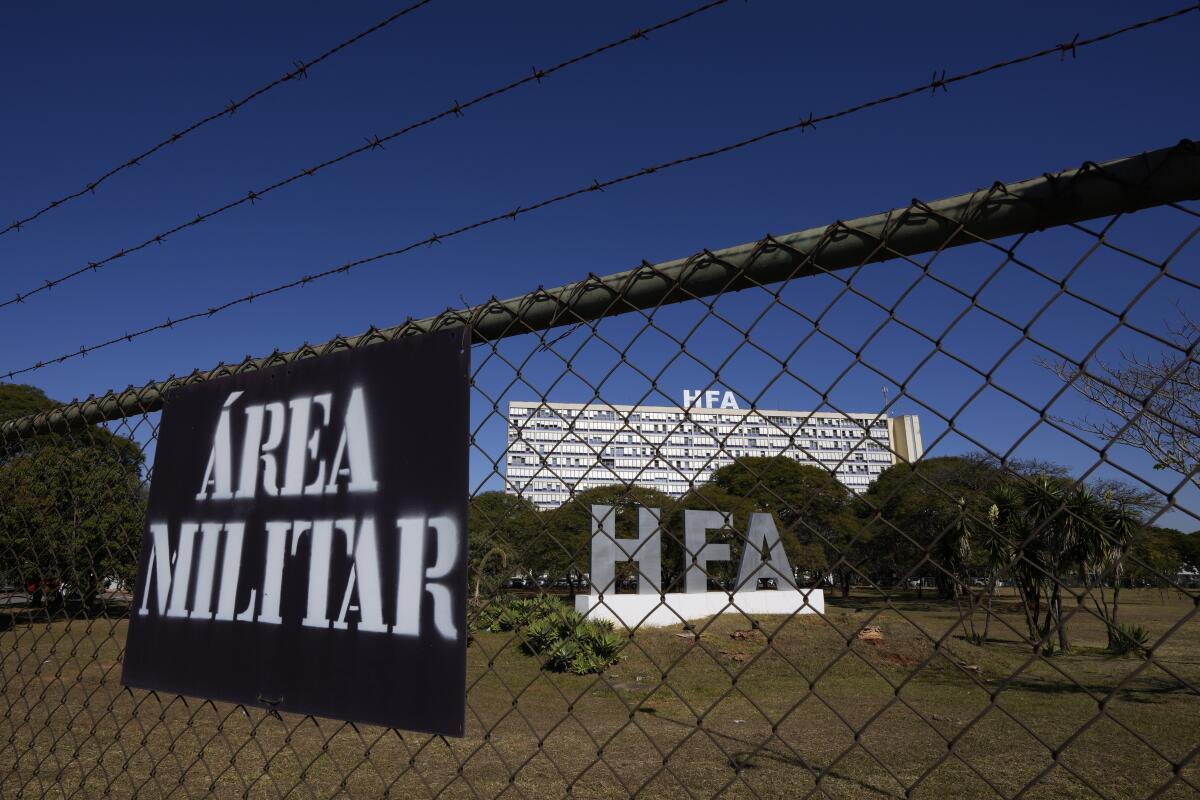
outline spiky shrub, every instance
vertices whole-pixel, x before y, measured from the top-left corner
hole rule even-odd
[[[1140,625],[1120,625],[1114,630],[1110,650],[1117,656],[1140,655],[1145,656],[1148,652],[1150,637],[1149,631]]]
[[[548,651],[559,639],[559,629],[549,617],[541,617],[532,621],[523,628],[526,649],[534,655]]]
[[[565,607],[563,603],[556,598],[545,596],[514,599],[506,598],[494,601],[483,607],[475,614],[472,625],[475,629],[491,632],[504,632],[513,631],[523,627],[533,620]]]
[[[481,606],[469,604],[469,625],[472,630],[494,632],[498,630],[499,615],[503,607],[502,602],[497,601]]]
[[[616,633],[612,622],[605,620],[589,620],[557,598],[546,596],[506,600],[491,603],[480,609],[473,619],[474,629],[492,632],[517,631],[523,640],[525,650],[533,655],[542,657],[545,668],[557,672],[568,672],[581,675],[600,672],[618,661],[624,639]]]
[[[624,639],[615,633],[612,622],[589,620],[572,611],[570,616],[561,620],[559,630],[561,637],[558,647],[552,655],[553,669],[582,675],[601,672],[618,661]]]
[[[576,641],[569,639],[556,639],[544,653],[545,659],[544,663],[547,669],[556,672],[574,672],[572,665],[582,657],[582,649]]]
[[[555,620],[543,620],[557,635],[543,650],[547,668],[557,672],[568,672],[581,675],[601,672],[619,660],[619,654],[624,640],[609,628],[573,613],[575,617],[564,615]]]
[[[577,628],[585,624],[584,617],[561,603],[558,607],[548,609],[542,614],[533,619],[523,630],[526,649],[533,655],[546,654],[553,656],[557,644],[577,638],[574,634]],[[560,663],[557,659],[553,663]]]
[[[606,631],[591,625],[589,629],[584,652],[586,656],[583,662],[583,670],[578,663],[572,663],[572,671],[581,674],[601,671],[619,660],[619,653],[624,643],[624,639],[610,630]]]

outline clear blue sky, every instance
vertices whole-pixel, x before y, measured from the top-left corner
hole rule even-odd
[[[738,1],[357,158],[19,306],[0,309],[0,372],[346,261],[398,246],[577,186],[921,83],[935,70],[953,73],[1176,9],[1182,2],[855,5]],[[1082,51],[1077,59],[1047,59],[876,110],[575,201],[201,322],[23,376],[60,400],[83,396],[402,320],[470,302],[716,248],[959,192],[1200,137],[1196,81],[1200,13]],[[436,2],[288,84],[111,180],[98,191],[0,239],[0,295],[7,296],[132,244],[306,166],[518,76],[667,17],[696,3]],[[399,3],[354,4],[126,3],[114,6],[23,4],[6,8],[0,38],[4,125],[0,125],[0,224],[25,214],[94,177],[144,147],[390,13]],[[931,408],[950,416],[979,381],[940,358],[912,382],[895,410],[921,413],[928,441],[945,429]],[[1008,447],[1034,419],[991,390],[959,416],[960,428],[992,447]],[[1106,256],[1079,275],[1078,287],[1112,303],[1131,297],[1140,272]],[[1039,330],[1069,351],[1087,351],[1103,324],[1078,305],[1064,305]],[[1117,230],[1135,250],[1158,256],[1187,229],[1177,213],[1127,221]],[[1007,334],[973,317],[945,341],[972,362],[995,361]],[[1028,348],[996,373],[1012,391],[1042,403],[1053,387]],[[1043,427],[1017,454],[1047,456],[1083,470],[1096,460],[1089,450]],[[990,291],[995,309],[1028,317],[1045,287],[1013,272]],[[1047,235],[1022,246],[1050,272],[1063,273],[1085,245],[1081,237]],[[793,365],[813,385],[827,387],[847,357],[826,341],[799,354]],[[877,362],[898,378],[930,347],[894,330],[877,343]],[[875,410],[883,380],[860,367],[834,393],[844,408]],[[1195,302],[1177,287],[1161,286],[1136,309],[1146,326],[1161,326],[1172,301]],[[732,388],[753,394],[768,374],[763,364],[742,354],[723,377]],[[996,254],[970,247],[946,261],[956,276],[982,275]],[[865,331],[872,309],[845,304],[832,325],[848,342]],[[765,323],[762,336],[784,353],[807,329],[783,317]],[[931,329],[953,304],[931,293],[914,298],[911,315]],[[765,406],[809,407],[814,399],[795,381],[762,395]],[[635,378],[616,376],[602,394],[613,403],[638,400],[646,389]],[[886,297],[901,274],[881,269],[855,277],[855,285]],[[667,393],[712,379],[693,364],[665,374]],[[1113,456],[1164,488],[1176,481],[1127,452]],[[578,369],[599,376],[612,361],[585,351]],[[749,318],[763,298],[730,299],[730,313]],[[555,386],[551,399],[586,400],[580,383]],[[700,348],[716,359],[730,344],[714,332]],[[555,371],[550,363],[529,369],[536,386],[548,386]],[[1194,280],[1199,272],[1195,244],[1177,268]],[[935,455],[972,448],[952,435],[939,442]],[[645,364],[665,361],[666,348],[646,342]],[[791,290],[813,305],[831,286]],[[1168,519],[1186,530],[1198,525],[1178,511]],[[490,450],[500,446],[494,423],[483,434]],[[1183,493],[1178,505],[1198,511],[1195,493]],[[1066,402],[1055,413],[1077,414],[1082,406]]]

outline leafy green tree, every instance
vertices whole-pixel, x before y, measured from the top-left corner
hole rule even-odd
[[[1173,548],[1179,560],[1181,567],[1193,570],[1200,570],[1200,530],[1189,534],[1174,530],[1171,538]]]
[[[473,582],[474,597],[478,600],[482,590],[491,595],[508,576],[528,571],[526,564],[526,549],[540,532],[541,523],[536,507],[526,498],[497,491],[483,493],[473,498],[469,504],[468,537],[469,574]]]
[[[860,508],[871,539],[870,546],[880,563],[891,560],[897,573],[891,578],[920,577],[932,572],[942,599],[953,599],[969,581],[969,570],[974,564],[969,548],[972,521],[985,520],[988,506],[987,492],[1000,481],[1001,473],[984,459],[971,456],[928,458],[912,465],[900,463],[884,471],[863,496]]]
[[[616,513],[616,530],[618,538],[636,538],[638,534],[638,507],[659,508],[666,515],[676,502],[669,496],[650,488],[614,484],[581,491],[561,506],[543,513],[544,533],[529,544],[526,557],[533,571],[547,572],[552,578],[566,578],[572,589],[583,584],[582,576],[590,570],[590,541],[593,522],[592,505],[614,506]],[[617,564],[616,577],[618,582],[636,576],[636,564],[627,562]]]
[[[10,458],[0,469],[0,545],[22,585],[63,586],[67,595],[90,606],[108,583],[131,587],[135,576],[137,553],[144,523],[145,506],[139,475],[112,452],[95,448],[48,444]]]
[[[730,494],[719,486],[710,483],[696,488],[674,503],[669,513],[665,513],[663,523],[664,528],[662,561],[664,577],[663,582],[664,591],[679,592],[684,591],[684,577],[686,568],[685,539],[685,510],[714,511],[729,514],[729,526],[710,530],[706,533],[706,542],[730,545],[730,559],[726,562],[709,562],[707,569],[710,587],[728,588],[734,586],[749,523],[749,515],[759,510],[751,500]]]
[[[46,396],[42,390],[33,386],[21,384],[5,384],[0,387],[0,421],[16,419],[43,411],[55,408],[58,404]]]
[[[13,455],[27,452],[42,444],[53,444],[68,447],[92,448],[110,451],[113,456],[131,468],[140,468],[145,461],[139,445],[131,439],[114,434],[106,428],[99,426],[17,438],[13,436],[0,439],[0,464]],[[42,390],[33,386],[21,384],[0,384],[0,423],[59,408],[62,404],[46,396]]]
[[[866,522],[869,515],[860,497],[851,497],[845,509],[833,519],[831,540],[824,545],[828,558],[826,571],[833,577],[843,598],[848,598],[853,584],[860,577],[878,586],[881,563],[890,563],[890,558],[879,550],[874,541],[877,529]]]
[[[786,525],[811,519],[829,520],[844,509],[848,491],[829,470],[811,465],[804,465],[784,456],[742,458],[715,471],[710,482],[731,495],[752,500],[759,511],[776,513]]]
[[[809,465],[802,465],[786,456],[742,458],[715,471],[711,482],[731,496],[744,498],[753,504],[756,511],[774,513],[780,528],[780,532],[790,563],[798,572],[814,576],[820,581],[833,568],[848,576],[853,570],[852,556],[847,551],[850,538],[859,529],[846,514],[853,495],[828,469]]]
[[[141,477],[143,458],[137,443],[99,426],[22,438],[6,437],[0,456],[0,563],[4,581],[35,587],[34,600],[49,599],[60,594],[91,606],[107,585],[132,586],[138,549],[144,523],[145,499]],[[57,404],[32,386],[0,385],[0,411],[11,418],[54,408]]]
[[[1123,571],[1127,585],[1156,586],[1162,588],[1170,586],[1176,574],[1182,569],[1189,566],[1189,558],[1200,556],[1200,548],[1195,547],[1189,552],[1189,546],[1193,541],[1200,545],[1200,539],[1174,529],[1147,525],[1139,531],[1129,550],[1128,564]]]

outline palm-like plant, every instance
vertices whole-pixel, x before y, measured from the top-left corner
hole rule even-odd
[[[1110,650],[1121,650],[1126,641],[1118,621],[1120,594],[1125,578],[1125,561],[1144,528],[1138,514],[1128,504],[1114,499],[1109,495],[1104,498],[1101,514],[1101,525],[1095,537],[1096,545],[1089,559],[1085,560],[1081,571],[1098,613],[1106,624],[1107,645]],[[1105,585],[1110,582],[1112,587],[1111,602],[1108,596]]]
[[[1114,640],[1123,561],[1142,526],[1137,513],[1108,495],[1100,496],[1086,487],[1073,485],[1064,478],[1042,475],[1020,482],[1003,484],[992,492],[991,534],[997,540],[987,543],[988,557],[996,571],[1009,570],[1021,595],[1030,637],[1036,648],[1056,634],[1058,651],[1070,650],[1062,599],[1066,578],[1077,573],[1084,592],[1090,595],[1107,627],[1110,648]],[[1104,588],[1111,581],[1114,588],[1113,601],[1110,605]]]
[[[1047,573],[1048,551],[1045,539],[1040,535],[1038,511],[1044,504],[1038,502],[1043,492],[1032,492],[1030,486],[1006,481],[991,492],[992,505],[989,515],[990,527],[996,539],[989,551],[990,556],[996,559],[993,563],[994,573],[1010,575],[1021,598],[1030,641],[1036,644],[1042,637],[1039,631],[1042,608],[1042,591]]]

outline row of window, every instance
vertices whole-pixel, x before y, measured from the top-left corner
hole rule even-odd
[[[708,433],[717,431],[727,433],[736,432],[753,435],[793,436],[797,435],[838,437],[836,436],[859,437],[866,435],[879,436],[888,434],[886,424],[868,426],[862,423],[838,424],[781,426],[773,424],[758,424],[743,420],[732,423],[716,422],[708,424],[622,421],[582,423],[559,419],[539,420],[509,420],[510,429],[523,431],[538,430],[563,430],[608,431],[625,430],[649,433]]]
[[[769,433],[765,435],[755,434],[751,431],[731,431],[719,436],[717,432],[703,431],[691,436],[677,431],[669,435],[660,432],[649,432],[649,434],[620,433],[603,435],[590,432],[544,430],[518,431],[510,430],[508,437],[511,442],[519,439],[550,441],[573,439],[595,443],[639,443],[648,442],[658,444],[667,443],[681,445],[719,443],[768,447],[784,447],[793,444],[814,447],[820,442],[839,442],[846,443],[866,441],[887,443],[889,438],[885,433],[867,437],[855,435],[850,431],[827,431],[816,433],[794,434],[790,436]]]
[[[762,415],[754,413],[735,414],[692,411],[683,412],[619,411],[608,409],[579,409],[545,406],[534,409],[510,404],[509,419],[518,417],[527,418],[522,424],[529,424],[536,420],[581,421],[585,424],[589,421],[669,422],[695,422],[742,424],[770,424],[785,427],[796,427],[801,424],[839,427],[858,428],[867,427],[886,428],[887,418],[873,415],[851,416],[796,412],[790,415],[770,414]]]
[[[570,487],[558,482],[547,481],[523,486],[508,486],[505,491],[510,494],[519,494],[529,500],[538,508],[549,509],[560,506],[574,494],[609,484],[612,481],[581,481]],[[702,481],[685,481],[678,479],[655,478],[651,480],[637,480],[636,485],[656,490],[670,497],[680,498],[697,486],[701,485]],[[870,476],[850,476],[839,476],[839,480],[849,489],[857,494],[867,490],[871,480]]]
[[[707,461],[713,459],[724,459],[784,455],[801,461],[829,459],[855,461],[892,462],[891,452],[881,447],[860,447],[851,452],[846,448],[789,448],[785,449],[711,448],[655,448],[607,447],[590,450],[549,447],[540,444],[535,447],[512,446],[507,457],[508,464],[529,464],[546,463],[556,465],[586,465],[598,461],[605,462],[619,458],[636,464],[655,459]]]
[[[714,470],[725,465],[714,463],[693,471],[680,466],[660,463],[652,465],[603,467],[595,466],[589,468],[569,467],[518,467],[508,471],[508,478],[515,486],[525,486],[532,480],[542,479],[547,480],[575,482],[591,479],[600,481],[600,486],[619,481],[643,483],[647,481],[661,480],[700,485],[710,480]],[[829,465],[830,472],[844,482],[852,482],[860,479],[869,481],[878,476],[886,465]]]

